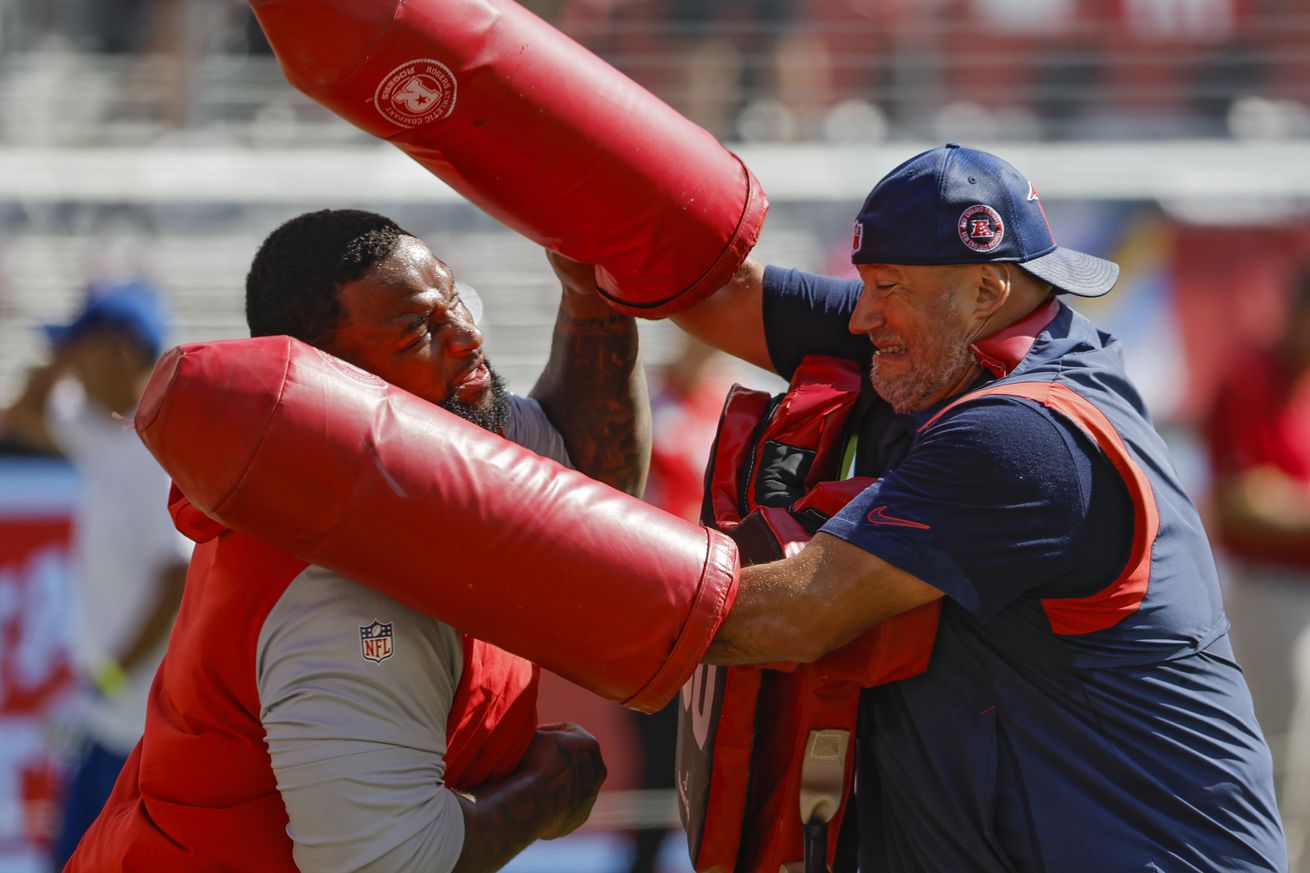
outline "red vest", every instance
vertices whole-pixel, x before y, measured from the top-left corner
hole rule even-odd
[[[226,871],[295,872],[286,814],[265,746],[256,681],[256,645],[265,618],[306,564],[257,540],[222,528],[195,510],[175,489],[170,507],[180,529],[197,540],[183,600],[166,655],[152,686],[144,735],[131,754],[102,813],[85,836],[66,870],[70,873]],[[465,635],[463,639],[464,666],[447,723],[446,783],[454,787],[472,787],[511,772],[533,738],[538,670],[530,663]]]
[[[677,759],[680,809],[696,871],[774,873],[785,865],[802,863],[807,852],[824,856],[806,863],[831,864],[851,788],[855,727],[861,688],[915,676],[927,668],[941,607],[940,600],[885,621],[839,650],[811,664],[729,668],[701,666],[682,692]],[[874,481],[866,478],[835,481],[860,391],[861,372],[853,361],[810,355],[797,367],[788,392],[778,399],[736,385],[729,393],[707,472],[704,521],[730,534],[739,546],[743,565],[775,560],[799,551],[820,525]]]

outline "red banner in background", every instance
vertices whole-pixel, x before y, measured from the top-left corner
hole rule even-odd
[[[1310,265],[1310,233],[1290,221],[1272,226],[1235,226],[1174,223],[1171,240],[1170,267],[1175,286],[1176,318],[1185,346],[1188,385],[1187,406],[1179,412],[1185,420],[1195,421],[1210,404],[1223,372],[1252,347],[1267,346],[1277,335],[1302,271]]]
[[[50,739],[56,705],[73,683],[68,653],[69,614],[68,605],[72,592],[70,543],[73,511],[78,492],[76,475],[66,463],[40,458],[0,457],[0,869],[7,873],[46,873],[49,847],[58,821],[63,765]]]

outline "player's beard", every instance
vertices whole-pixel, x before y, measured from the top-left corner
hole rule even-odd
[[[895,365],[903,371],[899,373],[883,372],[878,357],[874,355],[870,370],[871,381],[878,394],[900,415],[926,408],[937,395],[957,381],[974,362],[969,347],[969,328],[951,317],[954,303],[950,295],[943,295],[930,310],[922,323],[927,326],[920,337],[908,346],[908,361]],[[896,340],[889,340],[884,346],[899,344]]]
[[[489,391],[478,404],[468,404],[452,397],[441,404],[441,407],[493,433],[503,434],[508,420],[509,410],[509,395],[506,383],[500,375],[484,357],[483,362],[487,369],[490,379]]]

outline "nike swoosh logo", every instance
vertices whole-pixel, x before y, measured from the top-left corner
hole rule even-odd
[[[871,524],[903,527],[922,530],[929,530],[931,526],[919,522],[887,515],[887,505],[879,505],[868,513],[867,519]]]

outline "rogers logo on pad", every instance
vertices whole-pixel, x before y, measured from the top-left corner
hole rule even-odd
[[[378,111],[391,122],[404,127],[412,127],[448,117],[455,107],[457,92],[456,78],[447,66],[433,59],[416,59],[397,66],[382,80],[375,91],[374,104]]]

